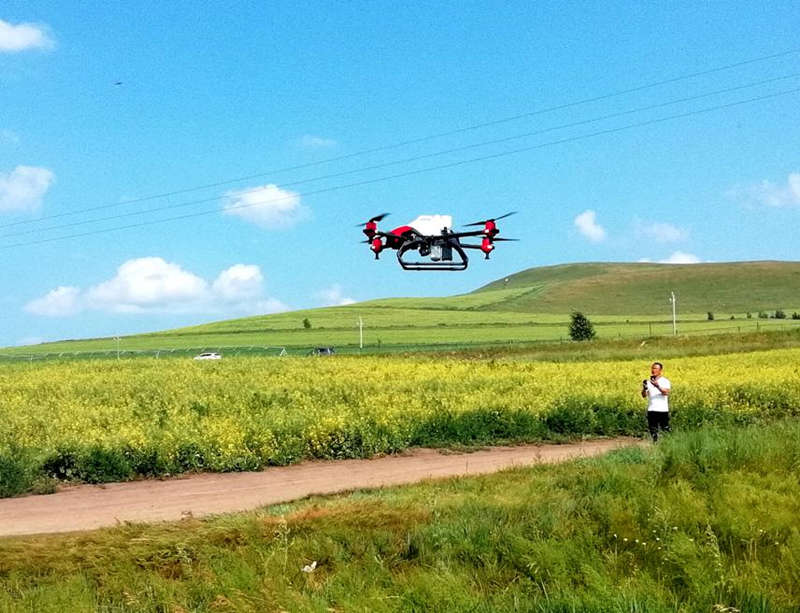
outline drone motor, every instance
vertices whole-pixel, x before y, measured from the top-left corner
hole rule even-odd
[[[375,253],[375,259],[379,259],[379,255],[384,247],[380,237],[373,237],[371,243],[370,249]]]
[[[490,253],[495,249],[495,245],[493,243],[492,235],[486,235],[482,240],[480,248],[485,255],[485,259],[489,259]],[[497,233],[497,231],[494,232]]]

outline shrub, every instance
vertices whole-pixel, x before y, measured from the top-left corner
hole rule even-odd
[[[759,311],[758,314],[758,318],[761,319],[767,319],[769,318],[769,314],[763,311]]]
[[[591,340],[596,336],[593,326],[589,319],[580,312],[573,312],[571,315],[571,322],[569,328],[569,332],[571,339],[576,341]]]
[[[707,319],[708,321],[712,321],[714,320],[714,316],[713,312],[709,311],[708,313],[707,311]]]
[[[31,458],[21,449],[15,446],[9,448],[4,450],[0,450],[0,498],[12,496],[23,493],[31,488],[33,480],[33,470]]]
[[[304,318],[302,323],[303,323],[304,330],[305,329],[310,329],[312,326],[310,321],[308,318]]]
[[[774,318],[777,319],[786,319],[786,315],[784,311],[782,309],[778,309],[775,311]]]
[[[800,314],[796,312],[793,312],[791,318],[791,319],[796,320],[800,320]]]

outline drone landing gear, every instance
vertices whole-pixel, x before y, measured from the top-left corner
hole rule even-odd
[[[468,257],[460,245],[454,242],[449,242],[444,245],[429,246],[423,241],[411,241],[404,244],[397,252],[398,262],[404,270],[425,271],[461,271],[466,269],[468,265]],[[421,256],[431,257],[431,261],[410,260],[406,255],[410,251],[418,251]],[[458,256],[457,260],[453,260],[453,254]]]

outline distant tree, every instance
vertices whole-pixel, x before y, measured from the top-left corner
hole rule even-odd
[[[782,309],[778,309],[775,311],[774,318],[777,319],[786,319],[786,315],[784,311]]]
[[[800,313],[794,312],[793,311],[791,318],[791,319],[796,320],[800,320]]]
[[[758,316],[759,319],[767,319],[769,318],[769,314],[763,311],[759,311]]]
[[[708,313],[707,311],[707,319],[708,321],[712,321],[714,320],[714,316],[713,312],[709,311]]]
[[[735,320],[735,315],[731,315],[730,318],[730,320]]]
[[[749,319],[753,318],[752,317],[752,314],[749,312],[746,313],[746,318]]]
[[[302,323],[303,323],[304,330],[305,329],[311,329],[312,325],[309,319],[308,318],[304,318]]]
[[[572,340],[578,341],[591,340],[596,336],[593,326],[589,319],[580,312],[575,311],[571,315],[571,322],[569,328],[569,333]]]

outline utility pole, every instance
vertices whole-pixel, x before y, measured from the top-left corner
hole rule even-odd
[[[670,301],[672,305],[672,309],[673,331],[673,335],[677,335],[676,320],[676,300],[674,292],[671,291]]]
[[[359,316],[359,346],[360,350],[363,349],[363,321],[361,316]]]

